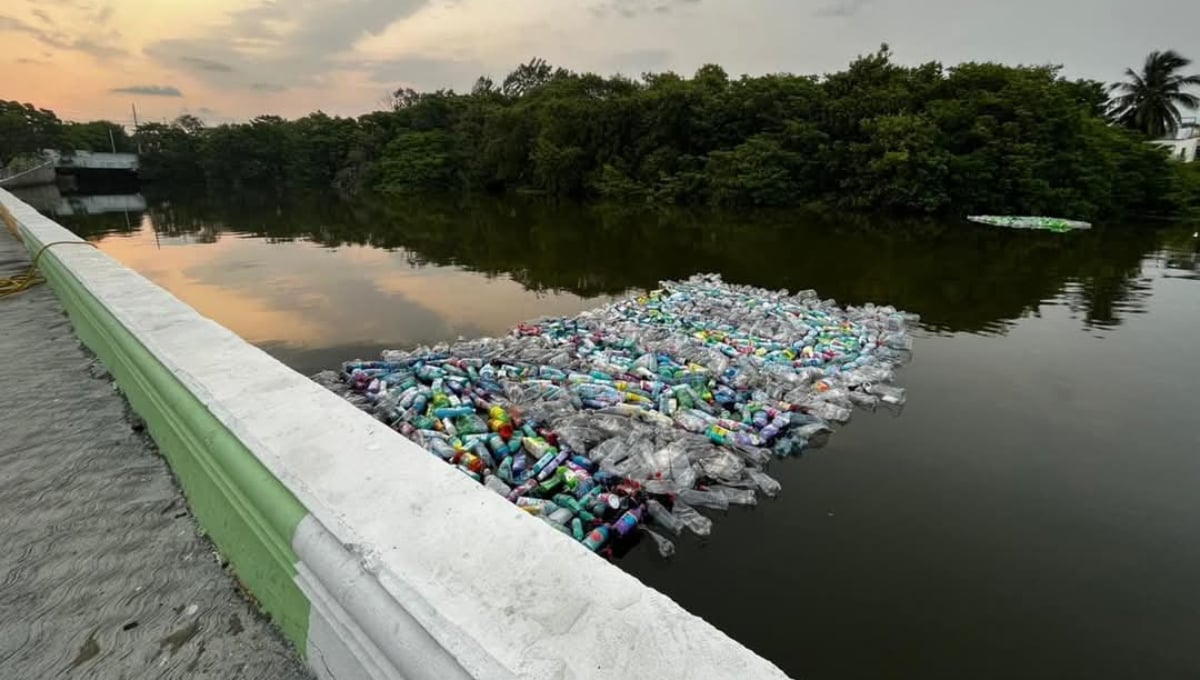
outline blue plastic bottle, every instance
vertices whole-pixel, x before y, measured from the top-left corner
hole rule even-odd
[[[609,539],[611,535],[611,529],[606,525],[601,525],[588,534],[583,540],[583,545],[594,552],[599,550]]]

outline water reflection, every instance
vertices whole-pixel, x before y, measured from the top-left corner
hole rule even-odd
[[[194,244],[214,246],[220,251],[147,255],[141,265],[129,260],[142,244],[105,244],[127,261],[203,310],[257,342],[330,345],[433,340],[502,330],[514,321],[513,306],[531,315],[573,311],[586,302],[700,271],[719,271],[729,280],[772,288],[813,288],[844,303],[881,302],[919,313],[930,332],[1002,333],[1015,319],[1039,315],[1046,304],[1067,306],[1086,329],[1104,330],[1145,309],[1150,287],[1142,261],[1161,247],[1174,276],[1196,276],[1196,241],[1190,230],[1165,231],[1142,227],[1105,227],[1086,232],[1055,234],[931,221],[897,222],[857,216],[788,212],[739,213],[588,206],[515,198],[458,200],[418,197],[345,201],[332,196],[241,193],[230,198],[150,190],[145,210],[83,216],[51,201],[59,220],[85,237],[100,240],[117,235],[153,236],[155,249]],[[339,252],[333,259],[302,250],[272,251],[263,247],[297,242],[312,243]],[[451,275],[465,271],[481,274],[493,283],[484,294],[478,280]],[[507,283],[537,294],[531,304]],[[418,286],[440,270],[435,286]],[[254,318],[254,322],[230,323],[233,316]],[[421,313],[405,314],[407,300]],[[401,274],[423,269],[421,278]]]
[[[788,213],[735,214],[677,210],[651,211],[509,199],[441,200],[420,197],[347,203],[323,196],[288,197],[241,195],[235,200],[169,197],[150,200],[149,219],[162,237],[187,235],[199,243],[214,243],[226,232],[255,236],[272,244],[305,239],[331,248],[351,244],[404,252],[407,264],[453,266],[493,276],[507,276],[531,290],[568,292],[586,298],[650,287],[663,278],[685,276],[697,271],[719,271],[731,280],[773,288],[812,288],[846,303],[885,302],[920,313],[933,331],[997,332],[1010,321],[1032,313],[1065,290],[1068,304],[1088,327],[1111,327],[1144,306],[1145,285],[1141,278],[1141,260],[1158,247],[1155,229],[1111,227],[1063,235],[934,222],[892,222],[855,216]]]
[[[1163,239],[1162,261],[1161,265],[1169,271],[1164,275],[1171,278],[1200,279],[1200,231],[1192,231],[1189,236],[1187,228],[1180,228],[1166,234]]]

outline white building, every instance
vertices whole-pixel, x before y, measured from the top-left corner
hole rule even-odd
[[[1173,137],[1153,141],[1154,144],[1168,149],[1173,158],[1182,162],[1200,162],[1200,124],[1194,120],[1180,126]]]

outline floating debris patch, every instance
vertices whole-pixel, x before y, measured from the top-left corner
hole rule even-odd
[[[1032,229],[1056,232],[1065,232],[1092,229],[1091,223],[1054,217],[1032,216],[984,216],[971,216],[967,218],[970,222],[1015,229]]]
[[[771,459],[794,456],[824,441],[834,424],[849,421],[854,407],[901,406],[907,395],[893,384],[893,369],[907,359],[912,345],[907,329],[918,317],[884,306],[840,307],[808,290],[794,295],[725,283],[717,276],[705,275],[678,282],[662,282],[661,289],[572,317],[548,318],[517,326],[508,336],[383,353],[382,361],[348,361],[339,373],[327,372],[316,378],[463,473],[596,552],[618,556],[643,533],[665,557],[676,550],[668,535],[688,530],[706,537],[713,522],[695,508],[719,509],[757,503],[759,493],[774,497],[781,485],[765,471]]]

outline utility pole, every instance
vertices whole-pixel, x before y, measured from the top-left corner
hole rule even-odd
[[[140,157],[142,151],[140,142],[140,138],[137,137],[139,128],[139,124],[137,116],[136,105],[135,103],[131,102],[131,107],[134,125],[134,136],[138,139],[137,146],[137,152]]]
[[[110,144],[112,153],[116,153],[115,141],[111,127],[109,127],[108,132],[110,139]]]

